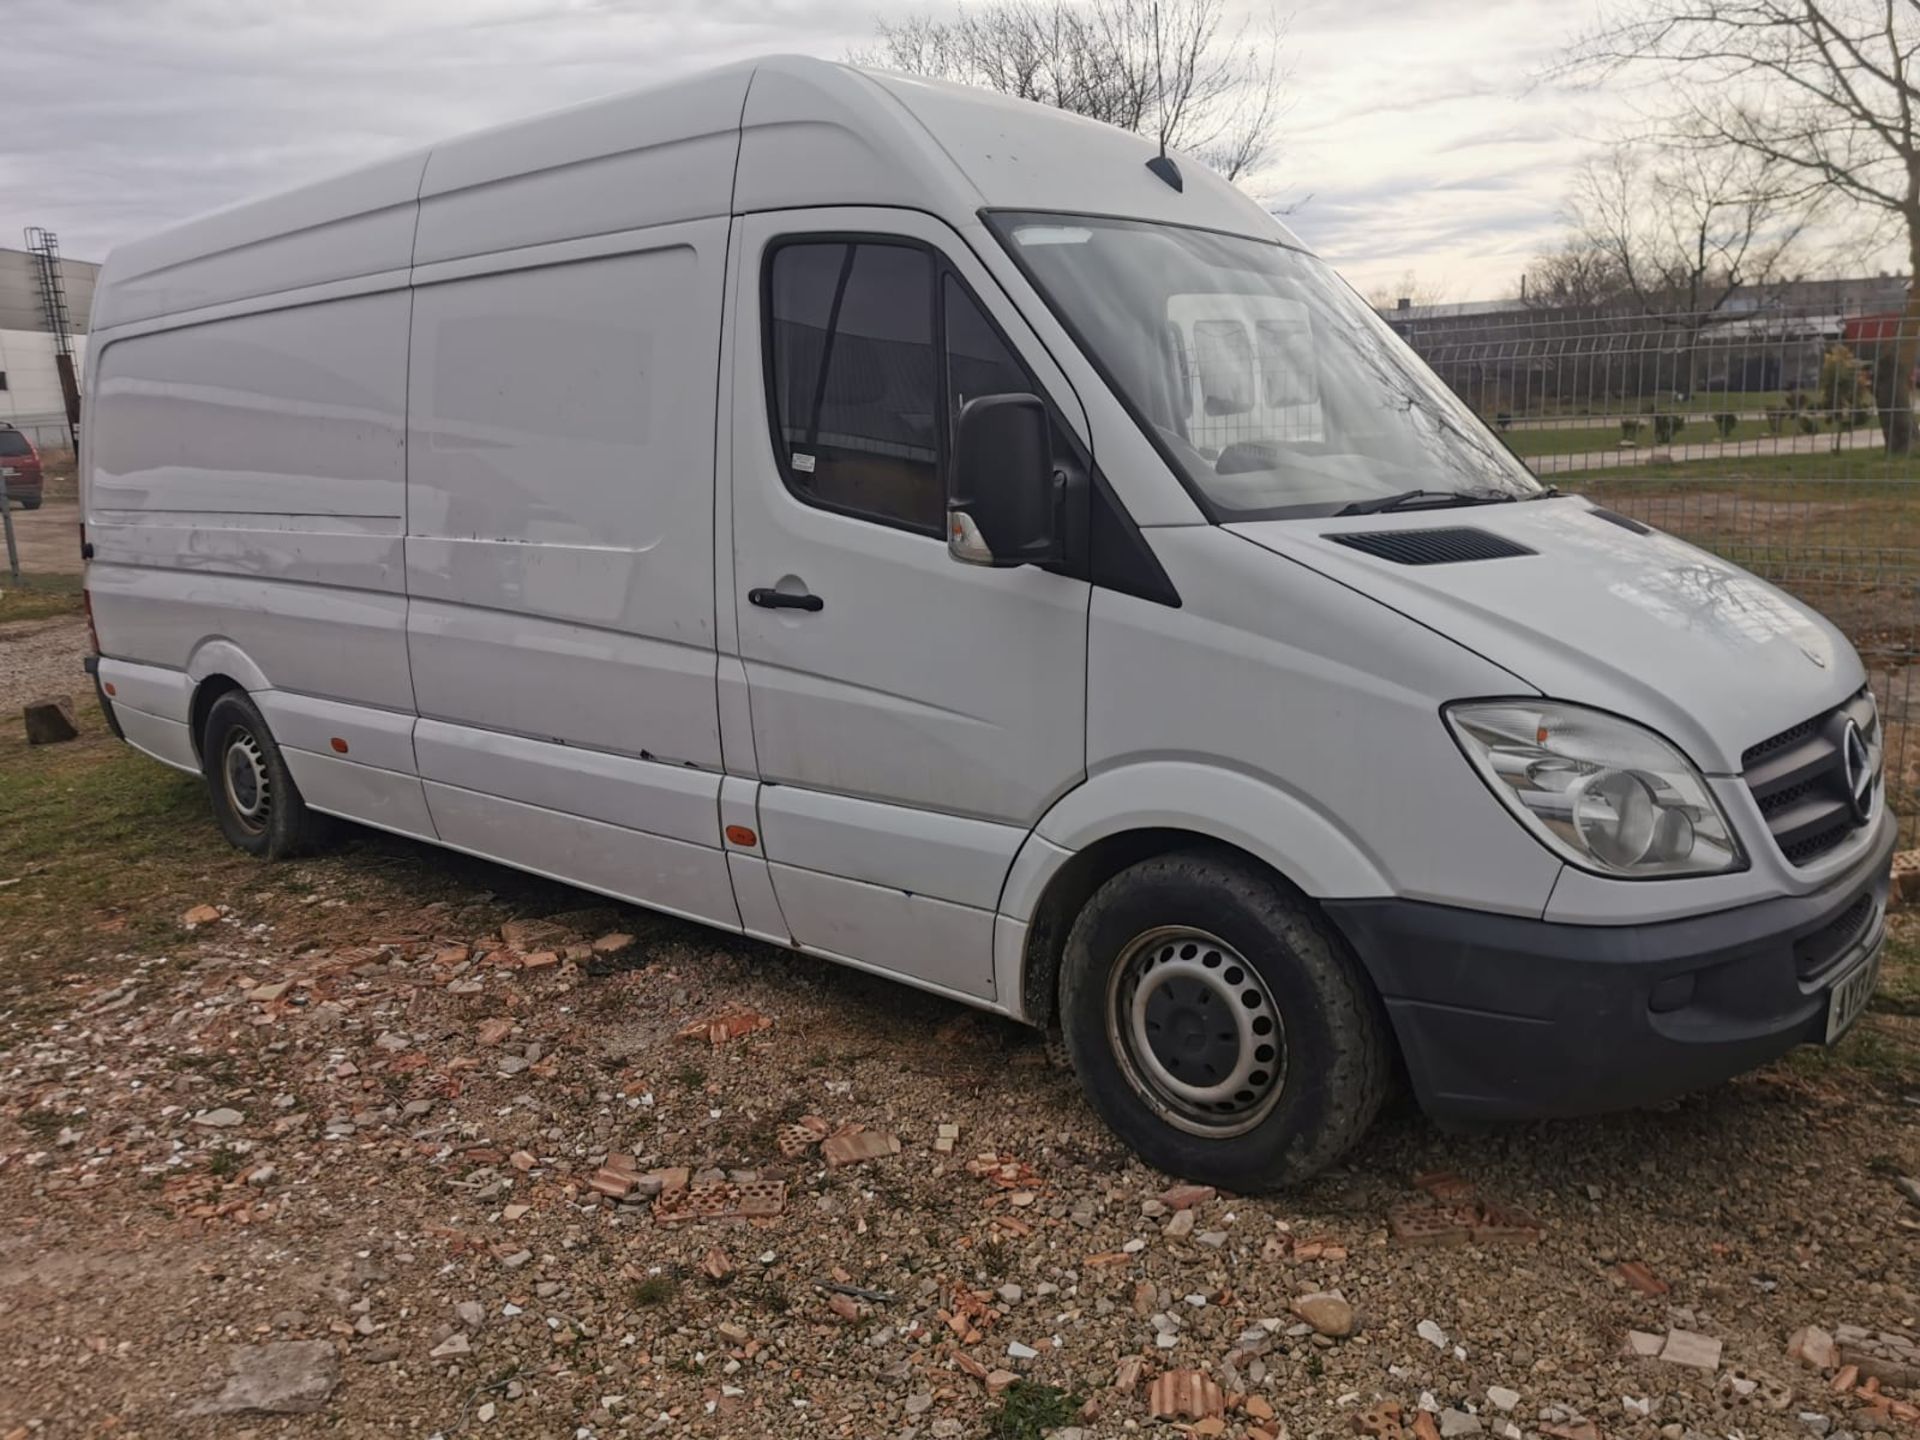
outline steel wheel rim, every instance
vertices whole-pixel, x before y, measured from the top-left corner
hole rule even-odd
[[[264,833],[271,817],[272,789],[263,751],[256,737],[243,728],[230,732],[222,757],[221,765],[224,790],[229,807],[239,824],[250,833]]]
[[[1164,926],[1140,934],[1123,949],[1112,971],[1106,1010],[1109,1043],[1132,1087],[1164,1120],[1192,1134],[1226,1139],[1252,1130],[1270,1114],[1285,1087],[1287,1051],[1283,1018],[1263,975],[1232,947],[1210,933],[1188,926]]]

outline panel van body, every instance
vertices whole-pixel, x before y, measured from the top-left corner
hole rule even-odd
[[[1087,120],[959,87],[775,57],[497,128],[194,222],[113,252],[96,291],[81,474],[99,682],[129,743],[205,778],[225,833],[268,858],[302,844],[314,814],[348,818],[858,967],[1060,1031],[1091,1102],[1125,1139],[1162,1167],[1249,1190],[1310,1175],[1363,1133],[1400,1061],[1429,1110],[1476,1118],[1568,1114],[1662,1097],[1843,1033],[1873,992],[1892,844],[1877,711],[1858,656],[1825,619],[1727,563],[1578,498],[1547,491],[1284,226],[1195,161]]]

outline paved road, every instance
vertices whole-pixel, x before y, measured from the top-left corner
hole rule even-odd
[[[22,576],[78,575],[82,568],[78,531],[79,516],[77,501],[47,501],[38,511],[26,511],[15,506],[12,516]],[[6,577],[5,556],[0,554],[0,582]]]

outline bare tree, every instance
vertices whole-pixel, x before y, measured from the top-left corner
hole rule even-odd
[[[1538,255],[1523,274],[1518,298],[1529,307],[1556,309],[1596,309],[1618,305],[1630,291],[1613,256],[1576,234],[1565,239],[1558,247]]]
[[[1578,243],[1605,259],[1629,298],[1643,313],[1680,326],[1710,323],[1736,290],[1776,280],[1812,217],[1806,190],[1765,156],[1738,149],[1676,145],[1656,147],[1632,140],[1617,142],[1579,171],[1568,206]]]
[[[1365,292],[1365,300],[1375,311],[1388,312],[1398,309],[1403,299],[1412,307],[1425,307],[1447,303],[1450,293],[1445,283],[1422,280],[1414,270],[1409,269],[1402,272],[1398,279],[1390,283],[1377,283]]]
[[[1804,194],[1859,207],[1902,230],[1909,254],[1909,292],[1899,340],[1876,359],[1876,386],[1888,451],[1906,455],[1913,447],[1912,376],[1920,350],[1920,296],[1913,282],[1920,273],[1920,112],[1920,5],[1914,0],[1615,0],[1599,26],[1577,42],[1561,72],[1599,79],[1632,68],[1659,78],[1681,129],[1698,145],[1741,151],[1791,177]]]
[[[981,86],[1095,118],[1195,154],[1232,181],[1256,169],[1271,157],[1285,93],[1284,26],[1274,17],[1230,23],[1228,0],[991,0],[942,19],[920,16],[901,21],[879,20],[876,46],[853,54],[855,62]]]

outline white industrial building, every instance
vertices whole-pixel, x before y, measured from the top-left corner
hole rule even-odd
[[[24,249],[0,248],[0,421],[24,429],[41,449],[64,448],[69,442],[65,405],[56,358],[58,346],[47,304],[41,257]],[[61,258],[58,265],[76,373],[84,363],[88,319],[98,264]]]

